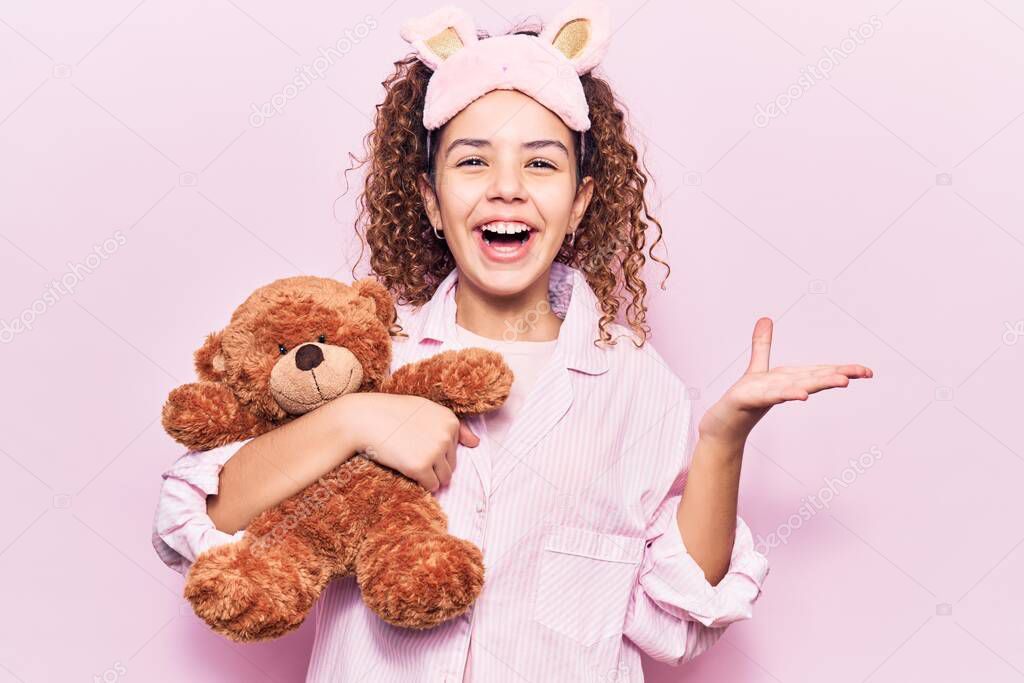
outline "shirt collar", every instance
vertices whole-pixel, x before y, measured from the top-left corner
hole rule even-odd
[[[562,360],[567,368],[591,374],[600,374],[608,370],[607,350],[593,345],[597,337],[600,314],[597,297],[580,271],[568,265],[555,261],[552,265],[549,281],[549,303],[553,312],[563,320],[555,350],[555,357]],[[430,299],[421,309],[418,316],[419,326],[410,325],[410,336],[420,342],[430,339],[444,343],[455,338],[456,305],[455,294],[459,273],[456,267],[441,282]]]

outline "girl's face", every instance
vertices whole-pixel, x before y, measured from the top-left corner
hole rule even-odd
[[[468,277],[477,288],[496,297],[521,294],[548,271],[565,238],[579,226],[593,192],[593,179],[587,176],[577,190],[577,176],[573,137],[580,134],[569,129],[558,116],[527,95],[513,90],[495,90],[474,101],[449,121],[439,137],[435,132],[430,143],[436,147],[436,188],[432,188],[426,175],[420,176],[420,188],[431,224],[444,236],[462,276]]]

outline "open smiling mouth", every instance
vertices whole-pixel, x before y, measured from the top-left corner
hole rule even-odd
[[[509,223],[491,223],[477,228],[473,231],[477,236],[478,243],[483,251],[491,260],[507,262],[516,260],[526,255],[537,231],[521,223],[507,222]]]
[[[529,238],[530,232],[529,228],[515,233],[506,233],[500,232],[487,228],[482,228],[482,235],[484,240],[487,244],[506,245],[515,246],[524,244]]]

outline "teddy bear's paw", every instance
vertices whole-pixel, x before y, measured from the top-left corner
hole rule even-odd
[[[319,594],[297,563],[278,554],[261,556],[242,544],[227,544],[213,548],[200,556],[190,569],[185,587],[185,596],[196,614],[216,632],[238,642],[249,642],[276,638],[298,627],[309,612]]]
[[[416,531],[396,537],[381,537],[367,540],[360,549],[356,574],[365,603],[383,619],[396,626],[421,629],[430,628],[464,613],[478,596],[483,587],[484,569],[482,553],[474,544],[444,533]]]
[[[496,409],[502,405],[509,395],[513,380],[513,372],[499,354],[488,350],[472,348],[460,351],[459,360],[446,368],[441,378],[443,391],[450,399],[449,408],[458,414],[478,414]]]

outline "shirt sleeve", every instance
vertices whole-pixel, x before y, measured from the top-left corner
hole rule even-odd
[[[162,476],[163,481],[154,517],[152,543],[159,557],[167,565],[184,576],[198,555],[211,547],[240,540],[244,535],[244,528],[231,535],[218,530],[207,512],[207,496],[216,494],[219,489],[219,474],[224,465],[249,439],[204,452],[190,451],[182,455]]]
[[[717,585],[712,586],[697,563],[687,550],[677,523],[677,514],[689,469],[687,464],[674,479],[648,527],[646,547],[624,626],[624,635],[650,656],[658,661],[676,666],[691,660],[714,645],[731,622],[752,618],[752,607],[760,595],[769,569],[766,557],[755,550],[751,531],[741,517],[737,517],[735,538],[728,572]],[[684,453],[689,440],[689,415],[687,415],[681,447]]]

